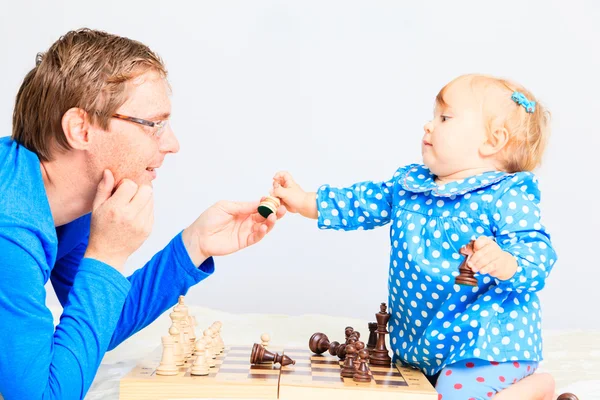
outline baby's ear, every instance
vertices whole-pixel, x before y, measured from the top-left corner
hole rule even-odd
[[[498,153],[505,147],[508,142],[509,138],[509,133],[503,126],[498,126],[493,128],[489,134],[487,139],[480,148],[480,151],[483,156],[492,156]]]

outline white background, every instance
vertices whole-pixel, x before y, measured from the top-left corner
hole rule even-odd
[[[174,92],[172,124],[182,145],[181,153],[167,158],[156,182],[156,223],[151,237],[128,262],[127,274],[139,267],[206,208],[220,199],[255,200],[268,193],[275,171],[288,169],[305,189],[314,191],[320,184],[346,185],[363,180],[387,180],[398,166],[420,160],[421,127],[431,116],[435,95],[446,82],[463,73],[479,72],[511,78],[527,86],[553,112],[553,133],[543,166],[538,172],[541,180],[543,221],[552,235],[559,259],[541,295],[545,328],[600,329],[597,308],[600,276],[597,179],[600,70],[600,3],[589,1],[449,1],[241,1],[220,0],[188,2],[142,1],[30,1],[10,2],[2,0],[0,6],[0,136],[10,135],[14,97],[25,74],[34,66],[35,56],[68,30],[89,26],[145,42],[165,60]],[[387,301],[388,228],[350,233],[317,230],[316,222],[289,214],[263,243],[238,254],[216,259],[216,274],[188,291],[188,303],[237,313],[324,314],[372,320],[380,302]],[[58,304],[53,294],[49,294],[48,305]]]

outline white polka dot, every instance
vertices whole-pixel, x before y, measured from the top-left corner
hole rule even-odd
[[[442,200],[438,200],[436,203],[437,206],[439,207],[443,207],[444,205],[444,201]]]
[[[478,209],[478,204],[473,202],[473,203],[470,204],[470,208],[475,211],[476,210]]]
[[[506,223],[511,224],[513,223],[513,217],[511,216],[507,216],[505,219]]]
[[[324,201],[322,202],[321,203],[321,208],[322,208],[324,209],[328,207],[328,203]]]
[[[376,210],[377,208],[377,204],[373,203],[369,205],[371,206],[370,207],[372,210]]]
[[[415,244],[419,242],[420,241],[420,237],[416,236],[413,236],[412,240]]]
[[[334,208],[331,212],[331,213],[333,216],[337,216],[339,215],[339,211],[335,209]]]
[[[435,258],[439,258],[440,256],[440,252],[438,250],[434,250],[432,253],[432,256]]]
[[[382,210],[380,215],[382,216],[380,217],[386,218],[388,216],[388,212],[386,210]]]
[[[364,222],[365,220],[366,219],[362,216],[359,216],[358,219],[359,222]]]
[[[331,221],[329,219],[325,219],[323,222],[323,224],[327,226],[331,225]]]

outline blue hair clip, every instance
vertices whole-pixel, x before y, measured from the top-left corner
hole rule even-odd
[[[535,101],[531,101],[526,98],[525,95],[517,91],[515,91],[510,98],[518,104],[523,106],[526,110],[527,113],[531,113],[535,112],[535,107],[536,103]]]

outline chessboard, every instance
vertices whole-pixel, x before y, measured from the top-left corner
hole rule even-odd
[[[420,371],[398,365],[389,367],[370,367],[372,379],[369,383],[354,382],[351,378],[340,378],[340,367],[343,363],[335,356],[313,354],[309,349],[269,347],[269,351],[287,355],[295,361],[294,365],[281,366],[273,363],[250,365],[251,346],[234,346],[226,348],[216,359],[216,366],[212,368],[208,376],[194,376],[190,374],[191,362],[187,362],[179,368],[178,374],[173,376],[162,376],[155,374],[161,358],[161,346],[120,381],[120,400],[156,400],[198,398],[255,398],[291,400],[296,399],[352,399],[437,400],[437,394],[429,382]]]

